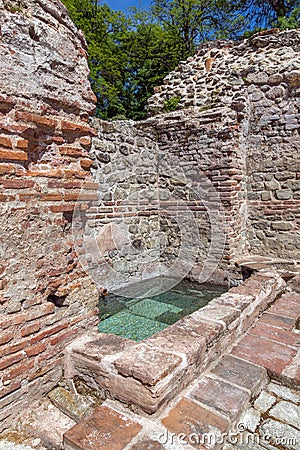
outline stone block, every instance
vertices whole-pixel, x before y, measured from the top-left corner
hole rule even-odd
[[[91,334],[87,334],[85,337],[75,340],[68,349],[72,353],[80,354],[85,357],[89,357],[96,361],[101,361],[103,357],[110,355],[114,355],[121,352],[130,347],[134,345],[134,342],[122,337],[110,334],[98,333]]]
[[[126,377],[130,376],[138,380],[142,383],[147,385],[154,386],[165,377],[170,375],[182,361],[182,358],[174,354],[160,351],[144,344],[133,346],[133,347],[117,359],[115,360],[114,365],[118,372],[122,375]]]
[[[86,416],[91,414],[93,410],[93,405],[92,400],[88,401],[87,397],[72,393],[68,391],[62,387],[58,387],[51,391],[48,396],[52,403],[64,413],[72,419],[78,422]]]
[[[204,308],[193,313],[192,316],[195,320],[201,320],[204,322],[206,321],[215,322],[223,324],[225,330],[235,319],[237,319],[240,313],[239,310],[230,307],[210,304]]]
[[[281,401],[275,405],[269,412],[269,416],[280,421],[292,426],[300,430],[300,406],[298,406],[293,403],[286,401]]]
[[[252,408],[247,409],[243,415],[240,420],[240,423],[244,425],[246,429],[254,433],[260,421],[261,417],[260,412],[255,409],[251,407]]]
[[[247,362],[239,358],[235,357],[231,355],[225,355],[218,364],[211,372],[221,378],[230,382],[233,382],[238,385],[249,390],[253,396],[258,394],[263,387],[267,384],[268,379],[266,370],[263,368]]]
[[[268,411],[276,402],[276,397],[270,394],[265,391],[263,391],[255,401],[254,404],[255,409],[256,409],[262,413],[264,413]]]
[[[190,334],[200,338],[204,338],[206,342],[206,347],[211,347],[215,341],[219,340],[223,334],[224,328],[222,324],[215,322],[202,320],[201,318],[200,320],[193,314],[184,318],[177,322],[176,325],[179,328],[184,328],[182,329],[187,330]]]
[[[290,199],[292,195],[292,191],[288,189],[283,189],[281,190],[276,190],[275,195],[278,200],[286,200]]]
[[[248,392],[220,379],[204,376],[190,394],[191,396],[203,404],[228,417],[234,422],[243,412],[243,411],[247,406],[250,399],[250,394]]]
[[[268,419],[262,423],[259,428],[259,433],[269,444],[274,445],[278,448],[283,448],[287,450],[299,450],[300,432],[291,426],[272,419]]]
[[[206,348],[206,338],[193,332],[189,327],[185,327],[183,321],[180,321],[175,324],[170,326],[152,337],[147,339],[146,343],[155,349],[160,348],[171,352],[175,350],[177,354],[182,354],[184,359],[187,356],[188,364],[196,364],[199,368],[203,361]]]
[[[271,393],[272,394],[274,394],[284,400],[286,400],[295,403],[299,405],[300,403],[300,393],[290,389],[288,387],[271,382],[267,387],[267,391]]]
[[[294,225],[290,222],[286,222],[282,221],[280,222],[275,222],[271,224],[271,228],[274,230],[279,231],[288,231],[292,229]]]
[[[210,305],[216,305],[232,307],[232,308],[237,309],[241,311],[245,310],[254,300],[254,297],[251,295],[246,295],[228,292],[223,294],[219,297],[215,299],[210,302]]]

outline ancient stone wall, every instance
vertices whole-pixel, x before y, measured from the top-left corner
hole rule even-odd
[[[115,194],[102,207],[110,207],[106,221],[117,221],[116,207],[124,207],[127,200],[131,197],[133,209],[127,211],[127,215],[136,216],[128,238],[128,244],[139,241],[142,245],[131,255],[137,267],[129,260],[127,246],[120,264],[120,253],[107,255],[112,267],[118,267],[133,280],[132,275],[137,274],[142,263],[139,258],[146,258],[149,277],[157,275],[154,264],[149,264],[146,241],[152,241],[154,254],[159,254],[160,267],[176,269],[176,273],[180,276],[175,260],[194,278],[202,280],[206,271],[205,264],[208,260],[211,268],[218,264],[218,270],[210,270],[210,280],[225,282],[234,268],[234,262],[249,254],[292,259],[299,259],[300,250],[299,233],[299,76],[299,32],[294,30],[279,33],[275,30],[241,42],[220,41],[208,43],[201,47],[195,56],[180,64],[177,69],[165,78],[164,85],[156,88],[156,93],[149,101],[149,110],[154,116],[140,123],[124,122],[114,125],[103,122],[94,124],[100,131],[94,142],[94,151],[98,164],[96,176],[101,185]],[[149,201],[149,187],[158,191],[146,222],[135,212],[133,205],[140,201]],[[182,245],[182,229],[188,234],[199,237]],[[192,216],[182,214],[184,208],[191,212]],[[147,229],[151,223],[156,224],[152,230]],[[98,220],[99,230],[105,224]],[[178,101],[176,111],[170,111]],[[187,255],[179,254],[183,247]],[[183,215],[181,231],[179,220]],[[194,247],[199,254],[194,255]]]
[[[209,192],[213,187],[206,175],[210,172],[208,155],[205,167],[199,170],[196,150],[192,156],[186,150],[190,142],[195,142],[195,133],[196,125],[202,118],[190,117],[179,121],[178,116],[164,116],[153,124],[152,119],[137,123],[123,121],[110,123],[94,119],[93,124],[98,131],[98,137],[93,139],[93,147],[92,154],[95,159],[94,178],[99,183],[98,200],[86,212],[86,218],[81,222],[84,226],[83,255],[87,260],[86,264],[92,277],[99,283],[105,282],[105,286],[109,291],[146,279],[162,275],[166,277],[183,278],[197,265],[199,274],[207,260],[216,266],[223,253],[223,242],[213,242],[213,252],[209,252],[213,239],[219,238],[211,229],[211,223],[219,219],[221,200],[214,189],[209,197]],[[184,129],[182,141],[179,136],[181,125]],[[218,281],[224,282],[224,273]],[[221,229],[221,241],[225,232]],[[210,276],[215,271],[210,270]]]
[[[156,115],[152,122],[159,121],[160,148],[167,152],[182,151],[183,160],[196,159],[199,170],[209,168],[211,180],[221,194],[226,211],[228,256],[231,260],[249,253],[282,258],[299,259],[300,252],[299,229],[299,147],[299,103],[300,73],[299,68],[300,32],[296,30],[280,32],[272,30],[264,34],[255,35],[251,39],[236,43],[225,41],[210,42],[201,47],[196,55],[181,63],[176,70],[165,78],[164,85],[156,88],[156,94],[149,100],[149,110],[154,114],[166,111],[177,98],[179,123],[174,122],[170,132],[167,118],[165,127]],[[192,139],[187,133],[187,115],[191,116],[191,123],[195,122]],[[183,126],[181,117],[186,117]]]
[[[89,174],[92,163],[89,152],[94,131],[88,124],[88,118],[94,109],[94,96],[89,85],[87,59],[84,40],[69,18],[63,5],[57,0],[30,0],[22,1],[0,0],[0,202],[1,207],[0,222],[1,231],[0,292],[0,418],[1,428],[9,426],[15,414],[27,404],[51,389],[61,377],[61,363],[65,345],[95,323],[97,298],[94,285],[79,265],[73,246],[71,231],[72,213],[83,182]]]

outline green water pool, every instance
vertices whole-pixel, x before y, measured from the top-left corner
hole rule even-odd
[[[167,291],[156,295],[152,295],[155,291],[155,287],[160,281],[157,279],[147,280],[145,287],[146,296],[142,298],[134,298],[134,289],[132,289],[133,297],[115,294],[111,294],[99,300],[100,316],[100,322],[98,327],[101,332],[118,335],[136,341],[140,341],[154,335],[168,326],[176,322],[183,317],[207,305],[212,299],[217,297],[227,290],[225,286],[221,286],[208,284],[201,284],[187,280],[182,281],[174,287]]]

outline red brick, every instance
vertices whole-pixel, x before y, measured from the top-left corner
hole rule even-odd
[[[11,148],[12,148],[13,144],[12,146],[12,141],[10,137],[4,136],[0,136],[0,146]]]
[[[57,121],[48,117],[21,111],[16,111],[15,114],[15,118],[27,122],[33,122],[39,125],[44,126],[48,128],[55,128],[57,125]]]
[[[28,149],[28,140],[20,138],[17,139],[15,144],[16,148],[21,149]]]
[[[64,197],[65,201],[77,201],[78,197],[79,197],[80,191],[73,193],[65,193]]]
[[[88,170],[89,170],[91,166],[92,166],[94,162],[90,159],[86,158],[84,158],[80,160],[80,164],[83,169]]]
[[[27,375],[27,372],[34,367],[34,359],[19,364],[7,372],[5,374],[3,377],[3,382],[16,378],[20,375],[23,375],[23,379],[26,379]]]
[[[97,193],[92,192],[90,193],[81,193],[79,199],[81,201],[95,201],[99,200],[99,194]]]
[[[58,181],[54,180],[56,181],[50,181],[48,182],[48,186],[51,190],[53,188],[72,189],[81,189],[83,185],[83,182],[81,181]]]
[[[291,362],[296,353],[296,350],[281,344],[252,335],[246,335],[232,351],[232,354],[259,365],[266,368],[270,373],[278,376],[282,374],[283,371]]]
[[[20,125],[18,122],[14,122],[13,120],[6,121],[8,120],[2,121],[0,119],[0,132],[1,130],[5,132],[21,134],[21,133],[25,133],[26,131],[35,129],[35,127],[29,124],[24,125]]]
[[[21,381],[16,381],[9,383],[9,385],[1,388],[0,389],[0,398],[2,398],[17,390],[21,387]]]
[[[0,349],[0,357],[10,355],[17,352],[22,350],[27,346],[29,342],[26,340],[21,340],[21,341],[14,343],[8,345]]]
[[[118,413],[106,406],[97,407],[92,414],[73,427],[68,432],[64,434],[64,444],[72,446],[79,450],[111,449],[116,450],[121,450],[130,443],[132,439],[136,436],[141,429],[141,425],[133,421],[125,416]]]
[[[55,311],[55,306],[53,303],[47,302],[47,303],[33,308],[28,311],[28,315],[26,321],[28,322],[35,319],[42,317],[46,315],[51,314]]]
[[[94,190],[98,191],[100,187],[99,183],[91,182],[86,182],[84,185],[84,189],[89,190]]]
[[[62,146],[58,148],[61,154],[62,155],[75,157],[79,157],[84,155],[83,149],[82,148],[66,146]]]
[[[49,208],[51,212],[56,213],[67,212],[72,211],[75,209],[76,205],[77,204],[71,203],[67,204],[53,205],[51,205],[50,208]]]
[[[47,348],[47,344],[43,342],[40,342],[39,344],[32,346],[29,349],[25,350],[26,354],[28,357],[35,356],[43,352]]]
[[[16,198],[16,196],[12,195],[6,195],[0,194],[0,202],[10,202],[15,200]]]
[[[69,339],[78,335],[78,331],[75,329],[71,330],[71,329],[59,334],[51,339],[50,340],[50,344],[52,345],[56,345],[59,343],[64,343],[68,341]]]
[[[80,144],[85,147],[90,147],[92,143],[92,141],[90,137],[88,136],[82,136],[79,140]]]
[[[62,347],[58,345],[54,346],[51,346],[45,351],[41,354],[39,355],[38,359],[38,363],[39,367],[40,365],[42,366],[55,358],[62,357],[63,357],[65,346]]]
[[[45,171],[39,170],[29,170],[27,173],[28,176],[37,177],[57,178],[62,178],[63,176],[63,171],[60,169],[53,169],[51,170],[43,170]]]
[[[40,194],[35,193],[31,192],[29,193],[19,193],[19,200],[23,202],[35,200],[36,201],[40,199]]]
[[[5,329],[9,327],[14,325],[18,325],[26,321],[27,317],[28,317],[28,313],[21,312],[21,313],[14,314],[13,316],[8,316],[4,314],[2,315],[0,315],[0,322],[2,329]]]
[[[2,97],[4,96],[0,95],[0,110],[7,111],[8,111],[13,108],[16,104],[16,100],[12,97],[8,96],[6,97]]]
[[[57,370],[61,370],[61,367],[63,363],[63,357],[60,357],[51,362],[51,363],[39,368],[39,369],[34,372],[30,373],[27,377],[28,381],[31,381],[35,379],[43,376],[48,372],[52,370],[53,368],[57,368]]]
[[[42,200],[40,201],[62,201],[63,199],[63,195],[60,193],[46,193],[48,194],[43,194],[40,199]]]
[[[82,315],[71,319],[70,322],[70,326],[71,326],[77,323],[85,321],[87,319],[95,316],[95,320],[96,318],[99,323],[99,319],[100,320],[98,316],[99,312],[98,308],[95,310],[90,312],[83,316]]]
[[[38,322],[31,325],[26,326],[21,328],[21,336],[23,337],[28,336],[35,333],[39,331],[41,327],[41,322]]]
[[[4,149],[0,148],[0,159],[8,160],[27,161],[28,157],[27,153],[22,151],[16,151]]]
[[[281,329],[258,322],[254,327],[249,330],[250,334],[265,338],[274,341],[296,347],[300,345],[300,335],[286,330]]]
[[[300,298],[300,296],[288,294],[289,295],[284,295],[272,305],[268,312],[282,316],[289,317],[295,319],[297,319],[300,315],[300,300],[297,303],[297,298]]]
[[[213,430],[211,427],[218,428],[221,432],[225,432],[228,429],[229,421],[225,418],[219,415],[218,413],[205,408],[190,400],[182,397],[177,404],[162,421],[163,425],[170,431],[178,435],[183,434],[189,436],[192,434],[197,435],[201,439],[204,433],[209,433]],[[185,441],[186,443],[190,442],[188,436]]]
[[[70,169],[64,169],[63,171],[66,178],[72,178],[85,179],[87,175],[86,172],[79,169],[78,170]]]
[[[26,309],[31,308],[29,307],[35,306],[42,303],[42,298],[38,297],[32,297],[34,298],[27,299],[23,302],[22,303],[23,308]]]
[[[264,313],[259,320],[258,323],[263,323],[268,325],[286,330],[292,330],[294,326],[295,322],[294,320],[289,317],[281,316],[269,313]]]
[[[0,345],[6,344],[7,343],[11,341],[14,337],[14,333],[10,331],[9,331],[0,334]],[[1,355],[1,351],[0,349],[0,353]]]
[[[250,394],[247,392],[220,379],[204,376],[195,388],[191,393],[191,396],[203,404],[223,414],[233,420],[237,419],[248,403],[250,399]]]
[[[46,329],[42,331],[32,338],[30,340],[30,344],[35,344],[35,343],[40,341],[47,337],[48,337],[64,329],[68,328],[68,323],[64,323]]]
[[[0,163],[0,175],[10,175],[15,173],[16,171],[15,166],[13,164],[5,163]]]
[[[96,136],[98,134],[96,130],[87,125],[79,124],[74,122],[63,120],[61,122],[61,129],[62,131],[71,132],[76,132],[80,134],[86,134]]]
[[[21,352],[5,358],[2,358],[0,361],[0,370],[2,370],[15,364],[21,361],[25,356],[23,352]]]
[[[4,188],[9,189],[23,189],[30,188],[34,187],[35,183],[34,182],[30,180],[18,179],[2,179],[0,183]]]

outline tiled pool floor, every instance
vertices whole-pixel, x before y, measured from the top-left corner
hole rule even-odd
[[[110,294],[105,298],[100,300],[100,318],[99,331],[117,335],[136,341],[140,341],[149,337],[157,333],[187,315],[207,305],[210,300],[217,297],[226,291],[226,287],[222,286],[206,284],[200,284],[187,280],[183,280],[173,288],[161,294],[150,297],[142,298],[128,298],[114,294]],[[151,282],[156,283],[155,279]]]

